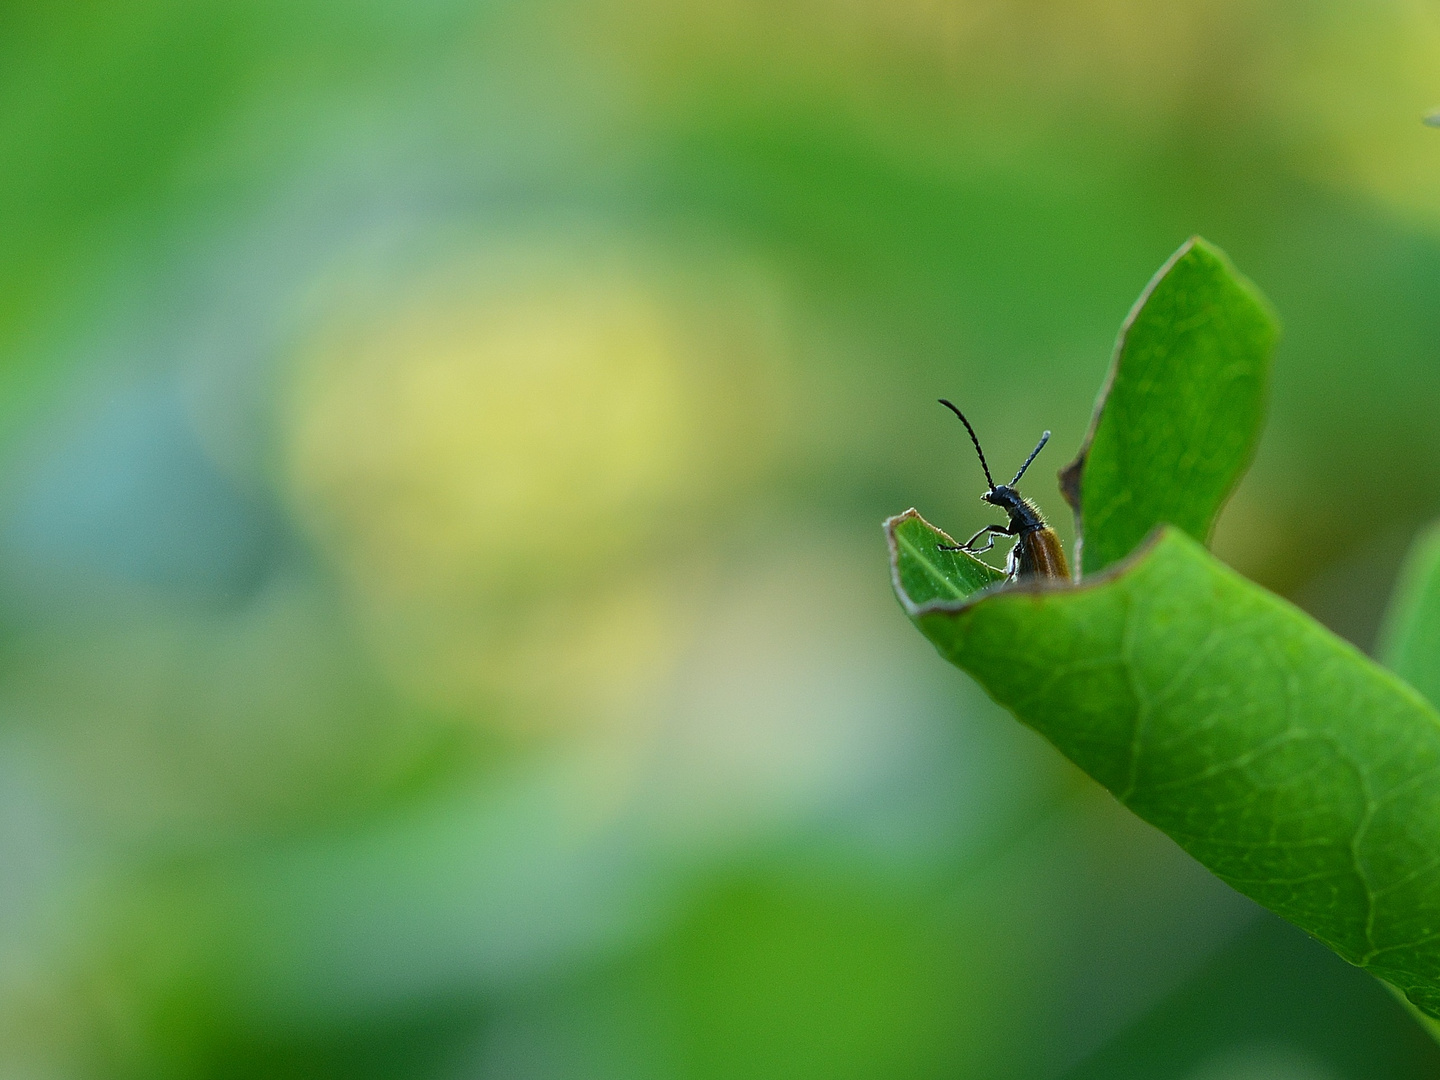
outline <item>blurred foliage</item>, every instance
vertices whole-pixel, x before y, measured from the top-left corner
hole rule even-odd
[[[1077,446],[1120,319],[1152,270],[1186,235],[1203,231],[1263,283],[1285,321],[1268,438],[1216,537],[1221,557],[1367,647],[1408,535],[1440,509],[1440,437],[1430,419],[1440,386],[1440,141],[1418,119],[1439,100],[1440,21],[1418,4],[977,0],[465,3],[14,0],[0,14],[0,763],[0,1069],[21,1077],[1061,1076],[1174,1040],[1144,1076],[1424,1076],[1436,1071],[1435,1050],[1396,1039],[1397,1005],[1328,963],[1318,945],[1247,948],[1255,911],[1095,791],[937,659],[919,654],[874,565],[877,521],[897,505],[952,506],[941,524],[962,536],[987,521],[973,464],[934,397],[962,401],[1000,460],[1021,460],[1040,427]],[[1280,964],[1304,999],[1265,997],[1242,1032],[1224,1003],[1253,1000]],[[1060,520],[1058,494],[1033,481],[1031,493]],[[783,504],[794,533],[761,528]]]

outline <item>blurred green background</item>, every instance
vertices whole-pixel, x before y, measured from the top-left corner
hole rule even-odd
[[[912,504],[957,535],[992,519],[964,433],[933,399],[962,402],[1002,472],[1049,426],[1057,436],[1026,487],[1072,536],[1052,475],[1079,443],[1121,319],[1153,271],[1193,231],[1216,241],[1269,294],[1286,323],[1265,444],[1216,537],[1221,556],[1368,649],[1408,538],[1440,510],[1440,135],[1419,122],[1440,100],[1440,7],[1406,0],[688,0],[409,0],[5,0],[0,13],[0,1078],[503,1078],[517,1080],[988,1078],[1327,1080],[1440,1076],[1440,1052],[1371,980],[1221,886],[993,705],[917,637],[890,596],[879,520]]]

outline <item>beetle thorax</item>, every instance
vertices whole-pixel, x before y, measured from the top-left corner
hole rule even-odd
[[[1008,515],[1010,527],[1018,533],[1026,532],[1045,527],[1046,523],[1038,508],[1017,490],[1007,485],[999,485],[981,495],[983,500],[1005,511]]]

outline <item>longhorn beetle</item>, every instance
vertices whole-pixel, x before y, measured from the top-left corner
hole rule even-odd
[[[1029,577],[1069,579],[1069,571],[1062,546],[1056,534],[1047,524],[1038,507],[1014,487],[1052,435],[1047,429],[1010,484],[996,486],[992,478],[977,436],[963,413],[950,401],[940,398],[940,403],[952,411],[964,425],[975,447],[990,489],[981,496],[982,500],[1004,510],[1009,520],[1007,525],[987,525],[962,545],[936,545],[941,550],[976,554],[992,549],[996,534],[1017,538],[1008,559],[1007,573],[1011,581]],[[974,544],[988,533],[988,543],[983,547],[975,549]]]

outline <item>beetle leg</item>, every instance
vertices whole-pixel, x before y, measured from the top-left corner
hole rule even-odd
[[[1015,535],[1011,528],[1005,525],[986,525],[962,545],[950,545],[936,544],[939,551],[963,551],[973,554],[979,554],[990,550],[994,545],[996,534],[1010,536]],[[985,547],[976,549],[973,546],[977,540],[989,533],[988,541]]]

